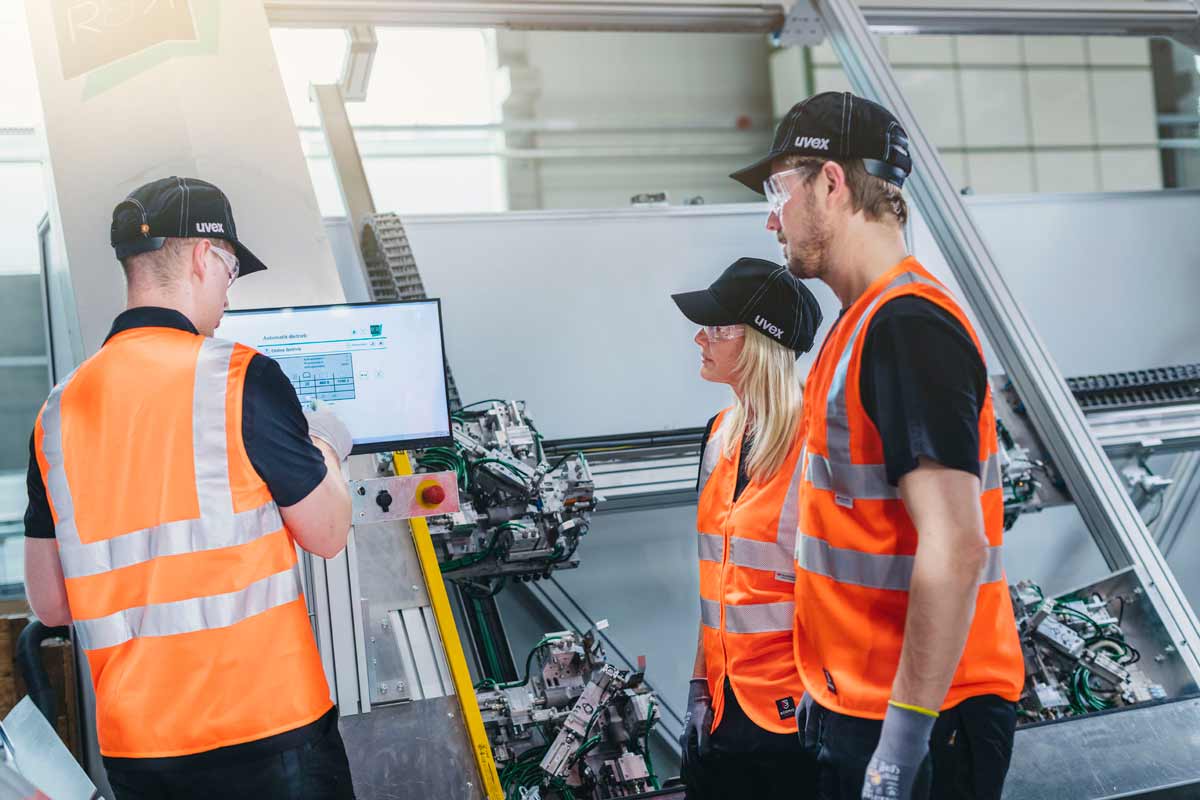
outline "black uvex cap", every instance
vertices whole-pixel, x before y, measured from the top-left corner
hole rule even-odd
[[[868,173],[888,181],[900,187],[911,172],[912,165],[907,134],[892,113],[878,104],[847,92],[823,92],[794,105],[777,128],[771,149],[764,158],[730,176],[758,193],[763,194],[763,184],[771,173],[772,161],[784,155],[801,155],[844,161],[856,158],[862,159]]]
[[[230,203],[222,191],[210,183],[197,179],[172,176],[146,184],[135,190],[113,209],[110,239],[118,260],[138,254],[161,249],[167,237],[223,239],[233,244],[239,261],[239,276],[265,270],[266,266],[238,240]]]
[[[671,295],[672,299],[687,318],[698,325],[707,326],[746,324],[799,354],[810,350],[822,319],[819,303],[805,285],[784,266],[756,258],[741,258],[725,270],[707,289]]]

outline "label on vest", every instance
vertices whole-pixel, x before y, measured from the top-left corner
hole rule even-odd
[[[828,690],[833,694],[837,695],[837,690],[836,685],[831,674],[828,670],[823,668],[823,672]]]
[[[854,504],[854,500],[852,497],[845,495],[835,494],[834,500],[837,505],[847,508],[853,508]]]
[[[775,700],[780,720],[785,720],[793,718],[796,712],[795,702],[793,697],[789,696]]]
[[[796,579],[795,574],[791,573],[775,572],[775,579],[783,582],[794,583]]]

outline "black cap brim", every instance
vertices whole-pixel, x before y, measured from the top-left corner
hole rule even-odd
[[[698,325],[704,326],[731,325],[738,323],[737,315],[724,308],[715,298],[709,289],[690,292],[671,294],[672,298],[680,310],[689,320]]]
[[[769,154],[753,164],[731,174],[731,178],[741,183],[753,191],[761,195],[765,195],[763,186],[771,173],[771,165],[779,154]]]
[[[267,268],[249,249],[239,242],[234,243],[235,249],[235,254],[239,261],[239,277],[243,277],[249,274],[266,270]]]

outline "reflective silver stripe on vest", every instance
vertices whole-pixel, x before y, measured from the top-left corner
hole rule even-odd
[[[981,489],[984,493],[994,490],[1001,489],[1003,485],[1002,474],[1002,467],[999,452],[994,452],[985,460],[981,464]]]
[[[240,590],[223,594],[126,609],[104,617],[74,622],[75,633],[84,650],[95,650],[116,646],[137,638],[169,636],[228,627],[301,597],[298,568],[294,566],[284,571],[264,578]]]
[[[71,491],[66,477],[60,399],[74,372],[51,392],[42,414],[43,452],[48,463],[47,489],[58,517],[55,530],[65,578],[88,577],[166,556],[180,555],[246,544],[284,527],[277,505],[273,501],[251,510],[234,514],[228,466],[226,419],[226,401],[229,370],[234,344],[206,337],[202,342],[197,358],[193,392],[193,460],[200,519],[177,520],[86,544],[80,540]]]
[[[735,536],[730,538],[730,562],[738,566],[778,573],[789,578],[794,576],[793,552],[782,550],[778,543],[759,541]]]
[[[834,492],[834,472],[841,476],[839,497],[855,500],[879,500],[900,499],[899,488],[888,482],[886,466],[882,464],[842,464],[835,468],[827,458],[811,453],[808,457],[808,479],[815,488]],[[1001,488],[1001,467],[998,453],[994,453],[980,462],[981,492]]]
[[[716,629],[720,629],[720,603],[716,601],[710,600],[702,597],[700,600],[701,604],[701,620],[703,625]]]
[[[899,499],[899,488],[888,484],[885,465],[841,463],[835,470],[829,459],[817,454],[809,454],[808,459],[808,479],[816,489],[834,491],[834,476],[835,472],[840,476],[840,495],[854,499]]]
[[[711,432],[709,438],[705,444],[703,459],[700,465],[700,469],[698,485],[698,494],[702,494],[710,477],[723,453],[725,440],[728,429],[728,424],[731,414],[726,410],[722,415],[720,423],[716,430]]]
[[[725,629],[728,633],[743,634],[751,634],[781,632],[789,632],[793,630],[794,603],[790,601],[774,603],[745,605],[725,605]]]
[[[857,340],[873,310],[887,293],[893,289],[912,283],[923,283],[945,291],[943,287],[915,273],[903,273],[895,278],[878,294],[859,318],[852,334],[839,358],[826,401],[826,440],[829,459],[836,464],[851,464],[849,420],[846,391],[850,362]],[[843,491],[839,474],[835,473],[833,479],[835,493],[848,497],[853,495]]]
[[[232,517],[233,512],[227,452],[226,400],[229,370],[234,343],[208,338],[204,338],[196,364],[193,405],[193,439],[192,444],[198,501],[201,520]]]
[[[724,537],[719,534],[700,533],[698,536],[699,542],[699,557],[701,561],[705,561],[721,563],[723,558],[724,541]]]
[[[909,591],[915,556],[878,554],[834,547],[824,540],[802,534],[798,540],[795,558],[797,568],[830,578],[837,582],[884,590]],[[1003,580],[1002,547],[988,547],[987,561],[981,578],[983,584]]]
[[[779,552],[790,562],[794,549],[799,524],[800,508],[800,487],[803,479],[806,448],[802,448],[793,470],[780,514],[776,537],[776,545]],[[780,571],[789,574],[793,571],[790,565]]]
[[[76,578],[94,575],[149,561],[158,557],[178,555],[246,544],[283,527],[283,522],[276,503],[270,502],[262,506],[241,513],[195,520],[184,520],[167,523],[87,545],[62,546],[59,550],[65,577]]]
[[[65,469],[63,453],[63,436],[61,424],[61,405],[62,395],[77,370],[74,370],[51,391],[43,408],[42,415],[43,439],[42,450],[47,463],[47,473],[44,477],[48,496],[56,516],[55,533],[60,549],[79,544],[72,497],[70,492]]]

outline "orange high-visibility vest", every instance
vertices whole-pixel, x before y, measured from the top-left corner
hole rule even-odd
[[[895,486],[888,484],[881,436],[863,407],[859,386],[866,332],[875,313],[887,302],[901,296],[920,296],[952,314],[970,334],[982,358],[983,352],[969,319],[944,287],[910,256],[877,280],[843,315],[810,371],[805,404],[806,463],[801,488],[800,530],[796,542],[796,660],[806,688],[821,706],[855,717],[877,719],[884,717],[898,666],[905,627],[909,585],[919,536]],[[990,549],[967,642],[942,708],[949,708],[970,697],[992,693],[1016,701],[1024,683],[1024,666],[1001,558],[1003,538],[1003,500],[995,418],[990,390],[985,397],[978,422],[982,517]]]
[[[260,739],[310,724],[333,706],[301,590],[294,542],[267,487],[250,462],[242,438],[242,392],[253,349],[179,330],[148,327],[119,332],[52,391],[34,427],[36,452],[52,512],[76,639],[88,658],[95,694],[100,752],[110,757],[137,758],[182,756]]]
[[[735,502],[734,498],[742,441],[735,442],[733,458],[724,455],[729,416],[728,408],[715,419],[702,461],[697,518],[702,632],[708,685],[713,701],[713,729],[719,725],[724,712],[724,683],[726,679],[746,715],[760,728],[777,733],[795,733],[794,707],[804,693],[792,655],[792,625],[794,616],[792,555],[798,520],[798,487],[801,446],[799,436],[776,475],[763,485],[752,479]]]

